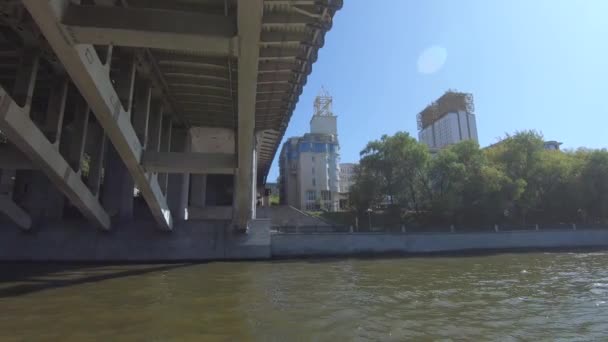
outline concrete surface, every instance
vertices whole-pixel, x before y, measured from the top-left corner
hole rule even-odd
[[[233,210],[232,206],[206,206],[202,207],[190,206],[188,209],[188,216],[190,219],[201,220],[228,220],[232,219],[233,215]]]
[[[331,224],[320,218],[313,216],[288,205],[279,206],[261,207],[257,208],[257,218],[267,218],[271,219],[271,226],[306,226],[329,227]]]
[[[222,260],[237,259],[241,260],[281,258],[339,256],[363,256],[389,254],[480,251],[485,250],[608,247],[608,230],[558,230],[469,233],[421,233],[417,234],[387,233],[316,233],[300,234],[270,233],[270,219],[257,219],[253,221],[247,234],[234,233],[230,220],[193,220],[177,222],[173,232],[165,232],[155,229],[155,223],[151,218],[145,222],[118,223],[112,231],[101,231],[82,220],[51,223],[34,227],[29,231],[24,231],[7,222],[0,223],[0,261],[10,261],[129,262],[156,262]]]
[[[80,261],[95,262],[127,261],[132,262],[165,262],[187,260],[264,259],[270,258],[270,237],[268,220],[253,220],[248,234],[234,234],[229,221],[198,221],[194,220],[177,222],[173,232],[165,232],[157,230],[154,220],[116,224],[113,230],[108,232],[98,230],[82,220],[50,224],[36,227],[27,232],[5,223],[0,226],[0,261],[65,261],[76,262]]]
[[[449,252],[476,250],[519,249],[530,248],[559,248],[582,247],[608,247],[608,231],[604,230],[550,231],[489,232],[485,233],[432,233],[410,234],[388,233],[348,233],[272,234],[271,239],[272,256],[275,258],[323,256],[349,256],[394,253],[416,253]]]

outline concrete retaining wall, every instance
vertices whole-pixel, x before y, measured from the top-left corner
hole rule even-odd
[[[257,218],[267,218],[271,219],[271,226],[308,226],[327,227],[331,224],[322,219],[311,215],[305,212],[299,210],[291,206],[285,205],[279,206],[261,207],[257,209]]]
[[[193,221],[177,222],[172,232],[160,232],[153,221],[116,224],[111,232],[104,232],[94,228],[81,221],[61,222],[40,226],[26,233],[14,226],[0,225],[0,261],[129,261],[154,262],[188,260],[257,259],[268,259],[270,255],[270,245],[269,220],[257,220],[252,223],[249,234],[233,235],[228,221]]]
[[[100,231],[80,221],[54,223],[41,226],[27,233],[13,226],[0,225],[0,261],[89,261],[108,262],[115,261],[164,262],[188,260],[265,259],[273,258],[370,255],[388,253],[420,253],[502,249],[545,248],[608,247],[608,230],[490,232],[482,233],[426,233],[422,234],[382,233],[335,233],[289,234],[281,233],[269,234],[270,220],[259,219],[254,221],[248,234],[233,234],[228,221],[201,221],[193,220],[176,224],[173,232],[160,232],[152,221],[127,224],[116,224],[111,232]]]
[[[335,233],[303,234],[271,234],[271,246],[272,256],[278,258],[304,256],[330,256],[363,255],[389,253],[417,253],[448,252],[474,250],[539,248],[596,247],[608,246],[608,230],[593,230],[559,231],[546,231],[493,232],[483,233],[433,233],[411,234],[385,233]]]

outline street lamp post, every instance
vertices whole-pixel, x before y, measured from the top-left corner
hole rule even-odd
[[[367,210],[368,216],[369,228],[370,232],[372,228],[371,223],[371,216],[372,210],[373,209],[369,208]]]

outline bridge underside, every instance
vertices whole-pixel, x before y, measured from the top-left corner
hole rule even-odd
[[[40,224],[83,218],[102,230],[110,230],[118,223],[152,220],[159,230],[173,231],[175,221],[202,218],[230,220],[231,226],[240,231],[246,230],[254,218],[257,199],[293,111],[337,10],[341,7],[341,0],[52,0],[14,0],[0,2],[0,220],[9,220],[25,231]]]

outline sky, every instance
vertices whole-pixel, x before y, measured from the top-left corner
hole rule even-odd
[[[608,144],[608,0],[387,0],[381,1],[345,0],[343,8],[335,15],[332,29],[326,34],[325,41],[292,117],[284,138],[302,135],[308,131],[314,100],[322,86],[333,96],[333,109],[338,118],[338,132],[341,151],[341,162],[357,162],[361,151],[367,142],[398,131],[405,131],[417,138],[416,114],[449,89],[473,93],[480,146],[488,146],[507,134],[531,128],[542,133],[546,140],[557,140],[563,142],[562,148],[605,148]],[[272,183],[277,177],[280,146],[267,179]]]

